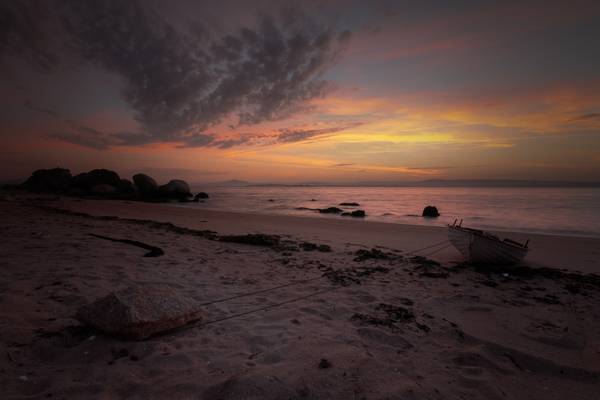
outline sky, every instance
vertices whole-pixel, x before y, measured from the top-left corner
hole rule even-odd
[[[215,182],[233,179],[278,183],[326,182],[335,183],[409,181],[433,179],[510,179],[600,181],[600,2],[594,1],[288,1],[163,1],[13,0],[0,2],[0,180],[26,178],[34,169],[61,166],[77,173],[100,167],[115,170],[125,177],[141,171],[162,180],[178,178],[194,182]]]

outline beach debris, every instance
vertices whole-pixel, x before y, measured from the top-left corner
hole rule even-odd
[[[440,215],[437,208],[434,206],[428,205],[423,209],[422,216],[425,217],[437,217]]]
[[[418,329],[427,332],[431,331],[429,327],[418,322],[413,312],[407,308],[384,303],[381,303],[375,307],[376,314],[374,315],[358,313],[353,314],[350,318],[351,321],[359,323],[361,325],[368,325],[383,326],[394,329],[398,327],[396,323],[414,323]]]
[[[331,252],[332,250],[330,246],[328,245],[323,244],[319,245],[314,243],[308,242],[301,242],[300,247],[305,251],[312,251],[327,252]]]
[[[401,304],[405,305],[406,306],[410,306],[414,305],[414,301],[408,298],[405,298],[403,297],[399,299]]]
[[[361,205],[360,204],[356,202],[343,202],[338,205],[343,206],[357,207]]]
[[[352,284],[361,284],[361,279],[369,276],[375,273],[387,273],[392,269],[384,267],[379,266],[375,267],[348,268],[340,269],[333,269],[330,267],[325,268],[324,271],[323,276],[328,278],[332,283],[343,286],[348,286]]]
[[[560,299],[556,296],[551,294],[546,294],[545,296],[541,297],[534,297],[534,299],[540,302],[541,302],[552,305],[556,305],[561,304],[561,303]]]
[[[361,218],[366,216],[366,214],[364,210],[354,210],[356,211],[349,212],[345,212],[340,215],[344,216],[348,216]]]
[[[324,358],[322,358],[319,363],[318,366],[319,369],[327,369],[332,367],[333,366],[331,362],[328,360]]]
[[[359,249],[361,250],[356,251],[354,261],[360,262],[371,259],[387,260],[392,258],[394,255],[390,253],[386,253],[376,248],[372,248],[371,250]]]
[[[343,210],[339,208],[335,207],[330,207],[322,209],[317,209],[319,213],[334,214],[339,214],[343,212]]]
[[[278,235],[260,234],[247,234],[243,235],[228,235],[220,236],[218,240],[224,242],[244,244],[256,246],[275,247],[280,245],[280,238]]]
[[[141,288],[130,287],[112,293],[80,308],[77,312],[76,319],[83,323],[107,334],[134,340],[142,340],[154,335],[175,329],[191,322],[199,321],[205,317],[205,313],[200,307],[196,301],[165,287],[151,287]]]
[[[150,251],[143,256],[145,257],[156,257],[161,256],[165,254],[161,248],[143,243],[138,241],[126,239],[118,239],[96,234],[90,233],[90,237],[91,236],[101,239],[110,241],[123,243],[131,245],[145,249]]]

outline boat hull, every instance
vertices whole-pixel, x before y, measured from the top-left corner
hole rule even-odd
[[[450,241],[465,258],[469,262],[473,263],[499,265],[512,265],[517,264],[522,261],[527,254],[528,250],[526,247],[522,247],[501,241],[496,238],[477,233],[477,232],[456,226],[449,226],[448,236]]]

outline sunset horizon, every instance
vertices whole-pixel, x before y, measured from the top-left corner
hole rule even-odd
[[[422,0],[0,0],[0,400],[42,399],[263,400],[460,400],[598,400],[600,391],[600,0]]]
[[[129,173],[148,169],[185,170],[185,179],[212,181],[239,179],[253,181],[377,181],[439,179],[502,179],[600,181],[600,95],[600,56],[597,43],[600,8],[595,2],[460,3],[447,7],[435,2],[416,7],[394,2],[373,3],[347,2],[341,11],[337,2],[308,2],[299,7],[263,1],[257,9],[228,1],[216,7],[184,0],[167,9],[165,3],[107,2],[85,7],[66,1],[31,8],[27,2],[8,2],[3,5],[5,18],[0,67],[3,71],[0,133],[4,139],[0,180],[23,178],[36,169],[59,165],[80,172],[101,166]],[[219,10],[233,8],[237,11],[223,19]]]

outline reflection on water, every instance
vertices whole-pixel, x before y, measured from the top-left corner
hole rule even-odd
[[[343,218],[336,215],[326,215],[295,208],[323,208],[334,206],[349,210],[362,208],[367,214],[366,220],[421,225],[443,226],[457,218],[463,219],[468,226],[491,230],[507,230],[583,236],[600,236],[600,188],[414,188],[338,187],[262,187],[216,188],[194,188],[209,192],[211,197],[203,204],[190,203],[183,206],[232,211],[308,216],[322,218]],[[436,205],[442,216],[435,219],[421,218],[421,211],[427,205]],[[338,206],[342,202],[358,202],[361,207],[350,207]]]

